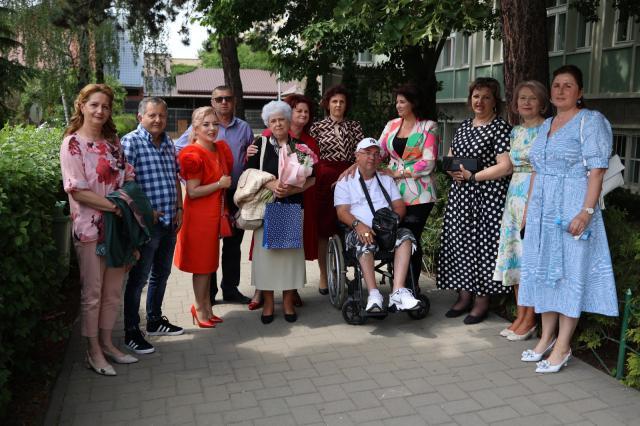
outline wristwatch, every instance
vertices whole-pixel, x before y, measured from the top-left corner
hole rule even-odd
[[[595,211],[594,208],[588,207],[586,207],[582,209],[588,214],[591,215],[593,215]]]
[[[354,229],[358,226],[357,225],[361,223],[358,219],[356,219],[352,222],[351,226],[353,230]]]

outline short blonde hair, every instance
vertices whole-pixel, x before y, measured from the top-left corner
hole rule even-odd
[[[541,109],[538,113],[545,118],[550,106],[548,92],[547,88],[543,84],[536,80],[527,80],[519,83],[513,92],[511,103],[511,111],[518,115],[518,99],[520,90],[525,87],[530,89],[541,104]]]
[[[217,115],[213,107],[209,106],[203,106],[205,107],[200,107],[193,111],[192,116],[192,128],[189,139],[192,143],[196,138],[195,129],[201,126],[206,116],[213,115],[216,119],[216,124],[218,121]]]

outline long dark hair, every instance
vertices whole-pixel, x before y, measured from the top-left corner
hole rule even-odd
[[[406,83],[397,87],[393,92],[393,99],[395,100],[398,95],[402,95],[411,105],[413,114],[420,120],[429,119],[435,121],[435,117],[430,117],[426,109],[424,104],[421,90],[415,83]]]

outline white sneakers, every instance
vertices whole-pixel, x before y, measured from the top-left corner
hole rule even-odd
[[[410,310],[419,309],[420,305],[420,300],[416,299],[413,295],[408,289],[404,288],[400,288],[391,294],[389,301],[389,307],[394,307],[398,310]]]
[[[367,302],[366,311],[372,313],[383,312],[383,298],[379,290],[375,289],[369,292],[369,296]]]
[[[416,299],[408,289],[404,288],[400,288],[391,294],[389,298],[389,307],[392,311],[396,310],[400,311],[420,309],[420,300]],[[375,289],[369,292],[369,296],[367,302],[366,311],[371,313],[384,312],[383,298],[379,290]]]

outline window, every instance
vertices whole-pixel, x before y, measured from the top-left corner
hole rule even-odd
[[[468,65],[469,63],[469,47],[471,39],[471,35],[463,35],[462,38],[462,50],[461,65]]]
[[[369,64],[373,62],[373,57],[370,51],[366,51],[358,53],[357,60],[358,63],[364,63]]]
[[[583,48],[591,46],[592,30],[592,23],[586,21],[584,17],[580,14],[578,14],[577,32],[576,43],[576,48]]]
[[[567,0],[556,0],[554,1],[547,1],[547,32],[548,48],[550,52],[559,52],[564,51],[565,47],[566,28],[567,8]]]
[[[616,9],[614,27],[614,44],[618,43],[622,43],[632,41],[633,37],[633,17],[629,16],[625,19],[621,19],[619,9]]]
[[[483,38],[483,62],[490,62],[492,57],[491,54],[491,45],[492,40],[488,33]]]
[[[455,43],[453,38],[449,37],[445,42],[444,46],[440,55],[438,63],[438,69],[445,69],[453,67],[454,63],[455,53]]]

